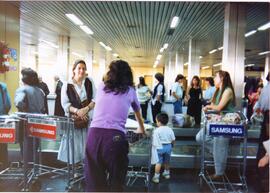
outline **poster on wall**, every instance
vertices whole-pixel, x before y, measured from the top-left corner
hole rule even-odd
[[[8,44],[4,43],[6,42],[1,41],[0,44],[0,73],[4,73],[10,71],[16,71],[17,69],[17,67],[13,64],[17,62],[17,50],[13,48],[8,48]],[[14,65],[11,65],[12,64]]]

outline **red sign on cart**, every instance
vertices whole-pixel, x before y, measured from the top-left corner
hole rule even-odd
[[[49,139],[56,139],[56,125],[52,124],[33,123],[29,123],[28,121],[28,134],[31,136],[40,138]]]
[[[2,128],[1,126],[0,131],[0,143],[15,143],[16,138],[15,137],[15,128]]]

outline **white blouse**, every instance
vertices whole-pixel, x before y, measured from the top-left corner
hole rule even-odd
[[[87,99],[87,95],[85,85],[84,87],[85,80],[85,78],[82,82],[82,86],[80,86],[77,84],[72,80],[70,80],[66,82],[64,82],[61,91],[61,103],[63,108],[65,112],[65,115],[68,116],[69,114],[69,108],[71,105],[71,104],[67,95],[67,85],[70,84],[74,85],[74,87],[79,96],[81,101],[83,101]],[[88,77],[87,78],[91,81],[92,85],[92,97],[93,95],[92,101],[95,101],[96,89],[96,88],[92,79]]]

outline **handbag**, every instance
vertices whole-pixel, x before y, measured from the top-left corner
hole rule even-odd
[[[85,121],[85,119],[83,119],[76,114],[72,112],[70,112],[70,116],[73,120],[74,118],[74,123],[75,129],[78,129],[87,128],[89,123],[89,117],[88,114],[86,116],[88,117]],[[81,107],[82,108],[83,108],[89,105],[90,103],[88,99],[87,99],[83,101],[82,101],[80,105]],[[71,87],[73,91],[75,94],[77,101],[80,101],[80,98],[73,85]]]
[[[88,119],[86,120],[83,119],[76,114],[72,113],[70,113],[72,119],[73,117],[74,121],[74,125],[76,129],[78,129],[87,128],[89,123],[89,117],[87,114]],[[86,105],[87,107],[89,103],[88,100],[86,100],[82,102],[81,103],[82,108],[86,107]]]

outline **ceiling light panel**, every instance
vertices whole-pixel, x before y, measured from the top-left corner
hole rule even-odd
[[[69,19],[70,20],[76,25],[83,25],[83,23],[78,17],[73,14],[65,14]]]

